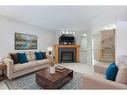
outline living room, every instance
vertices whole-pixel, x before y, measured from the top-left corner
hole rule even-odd
[[[124,42],[126,42],[126,25],[127,27],[126,17],[127,13],[126,12],[127,7],[113,6],[57,6],[0,6],[0,42],[1,46],[0,50],[1,66],[2,73],[7,77],[0,81],[0,88],[3,89],[19,90],[28,89],[34,90],[35,89],[39,90],[46,89],[60,89],[64,90],[71,89],[71,90],[76,89],[80,90],[81,89],[127,89],[127,85],[126,72],[124,74],[125,80],[121,80],[116,74],[119,74],[119,70],[110,72],[108,68],[115,62],[118,65],[119,61],[124,63],[124,70],[126,71],[126,46]],[[108,74],[104,74],[109,71],[109,76],[107,78]],[[105,40],[109,39],[107,44]],[[122,59],[118,60],[121,55]],[[55,14],[59,14],[57,18]],[[113,79],[110,77],[114,76]],[[110,75],[115,73],[115,75]],[[100,77],[103,78],[103,79],[98,78]],[[122,70],[120,69],[121,72],[123,72]],[[123,78],[123,76],[119,76]]]

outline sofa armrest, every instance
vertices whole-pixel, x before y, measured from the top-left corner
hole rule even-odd
[[[108,65],[102,64],[95,64],[94,67],[94,72],[101,73],[101,74],[105,74],[105,73],[107,69]]]
[[[10,80],[12,77],[13,73],[14,63],[12,59],[8,58],[4,58],[3,62],[4,60],[4,64],[8,65],[7,66],[7,76]]]
[[[80,85],[80,88],[83,89],[127,89],[127,85],[125,84],[120,83],[113,81],[108,80],[99,78],[94,76],[95,75],[85,75],[83,81],[82,85]]]

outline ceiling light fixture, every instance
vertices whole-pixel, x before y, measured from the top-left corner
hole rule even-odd
[[[67,29],[63,30],[62,29],[62,34],[72,34],[73,33],[74,35],[75,32],[71,30]]]
[[[105,29],[116,29],[116,25],[108,25],[103,28]]]

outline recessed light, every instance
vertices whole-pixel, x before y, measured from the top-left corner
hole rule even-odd
[[[66,31],[66,35],[67,34],[70,32]]]

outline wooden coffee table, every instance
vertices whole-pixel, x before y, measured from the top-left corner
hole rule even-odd
[[[43,88],[44,89],[59,89],[73,78],[73,71],[69,69],[64,68],[66,69],[62,72],[56,71],[57,72],[53,75],[52,76],[49,72],[49,68],[46,68],[41,70],[37,72],[36,73],[36,80],[37,84]]]

